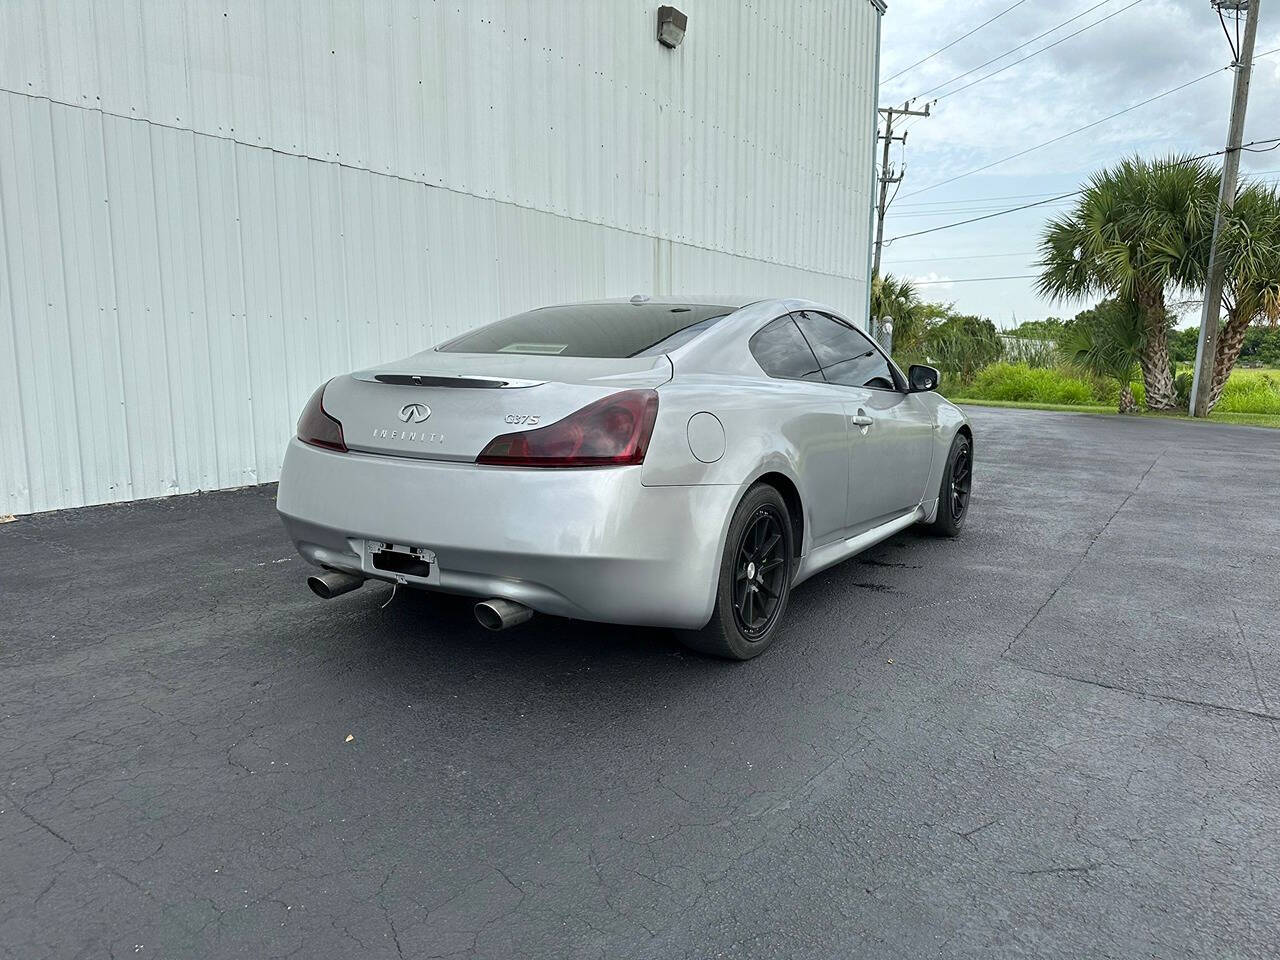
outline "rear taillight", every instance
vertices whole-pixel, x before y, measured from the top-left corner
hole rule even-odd
[[[631,465],[643,463],[658,411],[658,396],[655,391],[638,389],[617,393],[601,399],[550,425],[532,430],[501,435],[491,440],[477,458],[479,464],[537,467],[577,467]]]
[[[300,440],[306,443],[340,451],[347,451],[340,421],[326,412],[323,405],[323,396],[328,383],[317,389],[308,402],[298,422],[297,435]]]

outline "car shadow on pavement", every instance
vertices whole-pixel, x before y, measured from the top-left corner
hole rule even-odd
[[[353,631],[344,635],[349,643],[366,651],[376,649],[391,678],[416,675],[423,671],[494,669],[517,675],[525,672],[591,668],[599,674],[649,672],[659,665],[700,673],[727,665],[689,652],[679,642],[676,632],[669,630],[590,622],[540,615],[519,626],[496,632],[483,629],[472,613],[476,599],[401,588],[393,597],[390,587],[370,585],[351,597]]]
[[[511,672],[593,668],[598,680],[614,671],[630,677],[645,673],[689,676],[694,683],[707,676],[803,656],[813,643],[837,633],[860,648],[871,642],[886,611],[904,599],[895,583],[923,568],[920,537],[904,535],[820,574],[793,593],[786,621],[774,645],[758,660],[741,663],[706,657],[685,649],[676,630],[581,621],[540,614],[525,624],[497,632],[484,629],[472,614],[476,598],[402,588],[393,593],[389,585],[374,583],[315,609],[316,620],[338,607],[348,630],[324,632],[336,643],[349,643],[351,651],[377,652],[391,678],[480,668]]]

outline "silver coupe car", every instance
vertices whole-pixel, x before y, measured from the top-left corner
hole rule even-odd
[[[811,301],[731,298],[636,298],[540,308],[490,324],[406,359],[332,379],[313,394],[286,453],[277,508],[301,556],[324,571],[308,579],[315,593],[330,598],[372,579],[479,598],[475,615],[485,627],[501,629],[542,613],[588,620],[678,628],[690,647],[725,658],[750,659],[775,638],[793,588],[805,579],[918,522],[947,537],[960,532],[971,491],[973,434],[963,412],[937,394],[938,371],[914,365],[904,374],[880,347],[837,312]]]

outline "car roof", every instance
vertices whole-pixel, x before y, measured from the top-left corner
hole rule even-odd
[[[730,310],[737,311],[749,306],[770,305],[785,311],[808,309],[839,313],[823,303],[805,298],[789,297],[764,297],[757,295],[733,294],[697,294],[652,296],[645,294],[638,294],[631,297],[598,298],[576,301],[568,301],[545,305],[539,309],[550,307],[601,304],[635,303],[637,297],[643,297],[642,303],[684,305],[703,305],[723,307]]]
[[[762,300],[760,296],[732,295],[709,295],[697,294],[673,296],[650,296],[646,294],[638,294],[631,297],[600,298],[578,301],[570,301],[553,305],[559,306],[630,303],[636,302],[636,297],[643,297],[642,303],[684,305],[700,305],[717,306],[735,310]]]

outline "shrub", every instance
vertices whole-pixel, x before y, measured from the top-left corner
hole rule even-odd
[[[1189,409],[1191,393],[1195,376],[1192,371],[1184,370],[1175,373],[1175,401],[1180,409]]]
[[[1092,310],[1081,313],[1059,343],[1063,358],[1071,369],[1083,375],[1116,383],[1117,407],[1120,413],[1132,413],[1140,410],[1132,391],[1132,384],[1137,372],[1146,336],[1142,312],[1132,299],[1105,299]]]
[[[977,400],[991,400],[1068,405],[1088,405],[1099,402],[1095,395],[1095,385],[1086,379],[1056,368],[1033,368],[1023,364],[996,363],[980,371],[970,384],[961,391],[967,398]]]
[[[1121,389],[1121,385],[1118,381],[1108,378],[1099,378],[1093,382],[1093,401],[1100,405],[1113,406],[1118,406]]]

